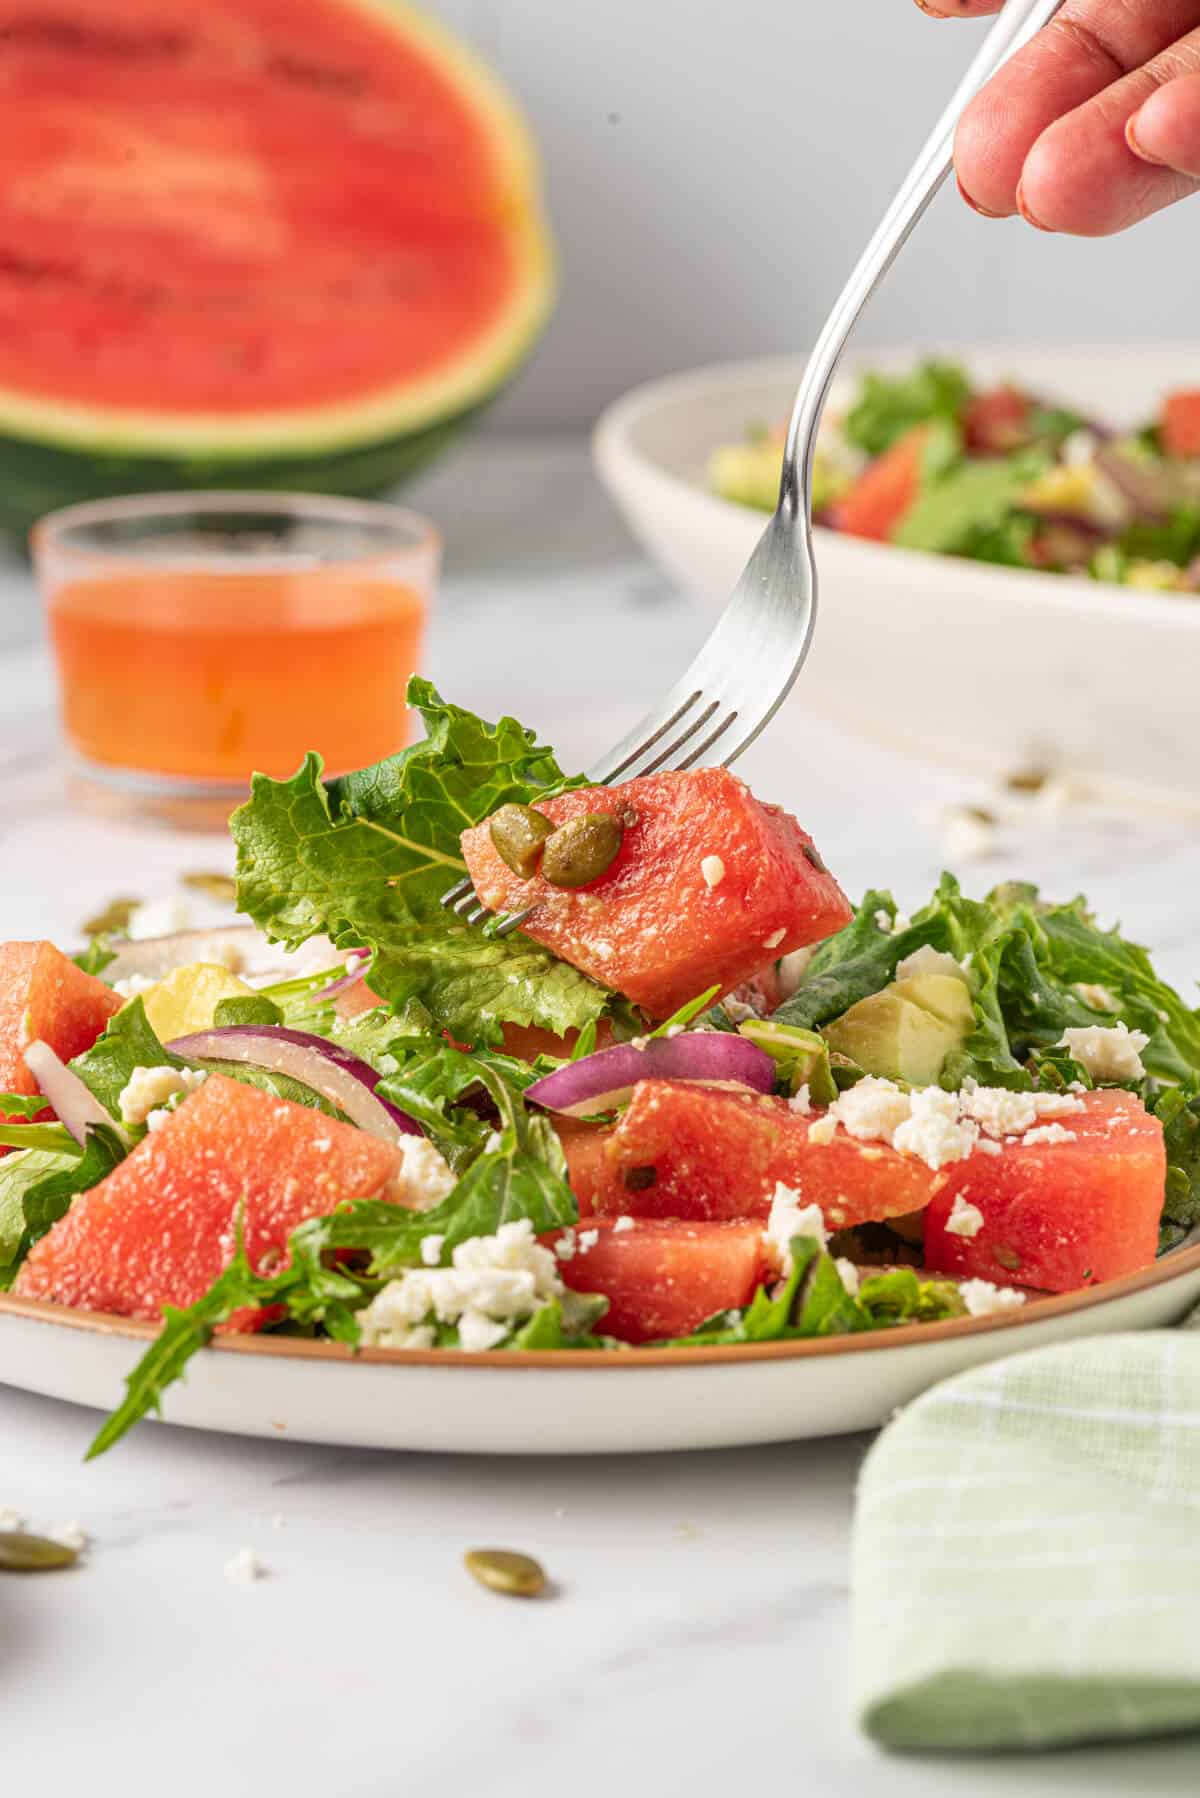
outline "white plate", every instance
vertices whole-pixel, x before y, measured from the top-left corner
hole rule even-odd
[[[1048,752],[1135,795],[1146,789],[1200,811],[1195,774],[1200,738],[1193,674],[1200,655],[1200,602],[895,549],[818,531],[821,607],[811,659],[791,701],[916,750],[952,750],[960,765],[1002,769],[1034,752]],[[764,515],[714,496],[705,486],[705,463],[715,446],[740,440],[749,424],[787,416],[803,364],[802,357],[713,366],[654,382],[627,395],[604,414],[594,436],[596,468],[647,550],[685,590],[714,612],[728,597],[765,523]],[[867,367],[897,372],[934,353],[959,359],[982,384],[1011,378],[1118,426],[1143,422],[1171,386],[1200,384],[1200,345],[1114,348],[862,351],[848,361],[848,373]]]
[[[169,1389],[166,1420],[196,1428],[371,1448],[466,1453],[620,1453],[738,1446],[850,1432],[876,1426],[934,1382],[1002,1355],[1093,1334],[1176,1324],[1200,1298],[1200,1245],[1178,1249],[1153,1268],[1102,1288],[1034,1301],[1024,1313],[900,1329],[876,1336],[722,1349],[548,1354],[368,1351],[356,1358],[336,1345],[266,1337],[226,1339],[194,1357],[185,1382]],[[108,1411],[123,1393],[122,1381],[154,1333],[153,1326],[0,1296],[0,1383]]]

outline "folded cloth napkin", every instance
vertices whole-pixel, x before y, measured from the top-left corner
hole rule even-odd
[[[872,1446],[861,1475],[852,1551],[852,1676],[856,1714],[867,1733],[885,1747],[910,1750],[1033,1748],[1146,1735],[1200,1725],[1200,1333],[1188,1329],[1096,1338],[1022,1354],[954,1378],[910,1404]]]

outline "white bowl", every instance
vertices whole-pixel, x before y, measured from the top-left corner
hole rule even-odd
[[[816,534],[821,606],[812,656],[790,702],[914,749],[953,754],[967,767],[1004,768],[1035,754],[1049,754],[1133,797],[1146,793],[1200,808],[1200,723],[1196,679],[1200,656],[1200,602],[897,549],[819,530]],[[787,416],[804,359],[777,358],[699,369],[641,386],[606,410],[594,434],[596,469],[647,551],[682,588],[715,614],[732,589],[765,523],[764,515],[711,494],[704,481],[707,458],[717,445],[740,440],[749,424]],[[1161,346],[1123,348],[942,350],[983,383],[1011,378],[1117,426],[1144,422],[1169,387],[1200,382],[1200,346]],[[901,370],[936,352],[909,349],[858,353],[847,367]]]

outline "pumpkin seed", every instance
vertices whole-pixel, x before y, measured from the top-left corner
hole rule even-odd
[[[526,1598],[535,1597],[544,1592],[547,1583],[544,1571],[537,1561],[521,1553],[496,1549],[476,1549],[465,1553],[464,1564],[475,1579],[490,1590],[507,1595]]]
[[[139,897],[119,896],[110,900],[100,912],[85,921],[81,927],[84,934],[90,938],[101,935],[126,933],[133,914],[143,902]]]
[[[181,884],[190,890],[198,892],[220,904],[233,905],[236,901],[236,883],[232,876],[219,872],[193,871],[183,873],[180,877]]]
[[[537,873],[544,843],[555,832],[552,821],[532,807],[510,802],[502,807],[490,818],[489,833],[494,847],[507,867],[522,879],[530,879]]]
[[[569,888],[583,887],[600,878],[609,868],[619,852],[623,836],[623,827],[618,817],[610,813],[585,815],[571,820],[553,832],[545,843],[541,868],[543,878],[552,885]]]
[[[72,1566],[79,1560],[79,1550],[63,1542],[21,1531],[0,1532],[0,1572],[32,1572],[53,1570]]]
[[[827,866],[819,852],[812,843],[803,845],[803,854],[813,868],[820,873],[828,872]]]

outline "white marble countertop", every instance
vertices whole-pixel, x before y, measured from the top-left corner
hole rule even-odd
[[[350,1798],[630,1793],[717,1797],[764,1781],[832,1798],[843,1795],[1193,1793],[1197,1750],[1185,1743],[1019,1760],[902,1760],[880,1757],[854,1732],[845,1701],[846,1545],[863,1438],[666,1458],[488,1461],[351,1452],[144,1427],[95,1467],[80,1463],[95,1418],[79,1409],[0,1388],[0,1500],[46,1528],[77,1518],[95,1538],[83,1568],[61,1576],[0,1582],[0,1693],[6,1786],[16,1791],[259,1795],[266,1788]],[[514,710],[580,763],[682,666],[704,622],[641,561],[589,480],[578,444],[473,446],[412,492],[448,528],[451,558],[428,661],[447,694],[482,711]],[[55,752],[51,689],[26,573],[13,562],[0,590],[0,937],[45,934],[70,942],[82,919],[119,890],[165,895],[180,869],[229,865],[225,842],[97,819],[71,807]],[[758,790],[797,809],[849,890],[891,883],[905,908],[920,901],[940,867],[937,815],[946,805],[995,801],[954,767],[914,764],[806,717],[803,686],[745,765]],[[1061,895],[1086,887],[1100,911],[1155,947],[1165,972],[1186,987],[1200,964],[1195,825],[1073,805],[1030,807],[1002,824],[992,859],[962,871],[973,887],[1020,874]],[[461,1569],[462,1551],[489,1543],[541,1557],[557,1587],[552,1597],[526,1606],[482,1592]],[[228,1583],[223,1565],[248,1545],[270,1571],[252,1586]]]

